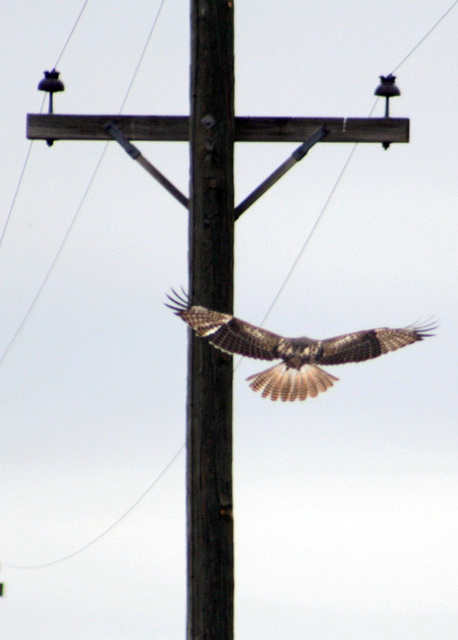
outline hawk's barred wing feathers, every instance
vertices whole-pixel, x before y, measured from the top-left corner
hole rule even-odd
[[[258,359],[272,360],[278,358],[275,349],[281,337],[276,334],[250,324],[231,315],[210,310],[200,306],[191,306],[188,301],[173,291],[175,297],[167,296],[174,305],[166,304],[178,315],[201,337],[207,337],[209,342],[214,346],[230,354],[238,354]]]
[[[323,354],[320,360],[320,364],[339,364],[364,361],[398,349],[433,335],[432,331],[437,327],[432,324],[421,326],[411,326],[398,329],[382,328],[357,332],[328,339],[322,341]]]

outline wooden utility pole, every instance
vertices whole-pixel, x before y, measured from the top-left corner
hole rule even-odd
[[[408,119],[380,118],[332,118],[234,117],[233,1],[229,0],[191,0],[191,116],[42,115],[30,114],[27,121],[27,135],[30,139],[57,140],[117,140],[132,158],[136,160],[189,210],[189,294],[193,302],[225,312],[233,312],[233,253],[234,221],[317,142],[409,142],[409,123]],[[193,335],[189,331],[189,352],[187,424],[187,458],[188,640],[232,640],[234,572],[232,501],[232,359]],[[284,142],[298,141],[304,144],[234,210],[233,141]],[[130,140],[181,140],[190,142],[191,190],[189,201],[131,144]]]
[[[188,640],[230,640],[233,636],[233,611],[234,569],[232,499],[232,357],[213,348],[189,329],[188,401],[187,414],[187,479],[188,619],[187,624]],[[234,109],[233,14],[231,1],[191,0],[191,106],[190,129],[191,173],[190,215],[190,284],[189,294],[193,302],[232,314],[233,296],[234,188],[233,183]]]

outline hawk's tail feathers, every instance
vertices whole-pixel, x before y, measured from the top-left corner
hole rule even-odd
[[[270,397],[271,400],[275,401],[279,399],[286,401],[304,400],[308,397],[316,397],[318,393],[323,392],[332,387],[337,378],[315,365],[311,364],[305,364],[299,369],[289,367],[283,362],[268,369],[247,378],[251,382],[249,386],[255,391],[260,391],[263,397]]]

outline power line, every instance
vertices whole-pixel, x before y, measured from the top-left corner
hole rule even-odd
[[[393,75],[421,45],[444,19],[454,8],[458,4],[458,0],[456,0],[435,23],[417,43],[410,51],[399,63],[391,72]]]
[[[28,147],[25,158],[18,181],[16,187],[10,207],[0,236],[0,249],[2,245],[5,235],[10,223],[12,214],[18,195],[25,173],[28,163],[32,147],[34,141],[31,140]],[[43,108],[46,97],[46,94],[44,94],[39,111],[41,113]]]
[[[26,155],[20,175],[6,219],[0,238],[0,247],[1,247],[7,228],[8,228],[12,213],[18,194],[25,172],[28,162],[32,147],[33,141],[30,140]],[[43,101],[42,104],[43,107]]]
[[[353,157],[358,145],[355,143],[346,159],[342,168],[329,194],[301,248],[275,296],[260,324],[262,326],[274,307],[300,261],[314,234],[319,225],[322,220],[327,209]],[[378,99],[377,97],[367,117],[371,117],[375,109]]]
[[[126,518],[146,497],[174,463],[186,446],[183,444],[177,451],[148,487],[141,495],[126,511],[104,530],[84,545],[72,552],[60,558],[46,563],[34,565],[16,565],[2,562],[1,564],[6,567],[12,569],[17,569],[28,570],[46,568],[63,562],[81,553],[98,542]]]
[[[274,307],[300,261],[324,215],[352,159],[357,147],[357,143],[355,143],[352,148],[323,206],[314,223],[292,265],[289,270],[260,324],[262,326]]]
[[[33,141],[32,139],[29,143],[25,158],[19,178],[17,184],[10,207],[0,236],[0,247],[2,246],[5,235],[10,223],[13,210],[26,169],[32,148]]]
[[[120,114],[122,112],[140,68],[147,50],[151,38],[155,29],[163,7],[165,3],[165,0],[161,0],[160,4],[157,11],[150,30],[136,66],[133,73],[132,77],[130,81],[125,95],[120,108]]]
[[[27,310],[13,335],[8,344],[0,356],[0,366],[6,357],[31,314],[46,285],[53,270],[61,254],[73,228],[91,187],[94,181],[107,149],[108,141],[104,147],[91,177],[78,206],[72,218],[68,228],[41,284],[34,296]]]
[[[89,1],[90,0],[85,0],[72,28],[56,61],[54,66],[54,70],[56,68],[66,49],[80,20],[85,9]]]

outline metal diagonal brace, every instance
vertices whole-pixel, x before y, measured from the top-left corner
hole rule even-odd
[[[188,210],[189,206],[189,199],[183,194],[157,169],[152,165],[130,141],[126,137],[113,123],[107,122],[104,126],[104,128],[121,146],[131,158],[135,160]]]
[[[295,150],[291,156],[283,163],[265,180],[244,200],[234,209],[234,218],[238,219],[241,215],[291,168],[305,156],[312,146],[321,140],[327,135],[328,131],[324,125],[323,125],[307,140]]]

